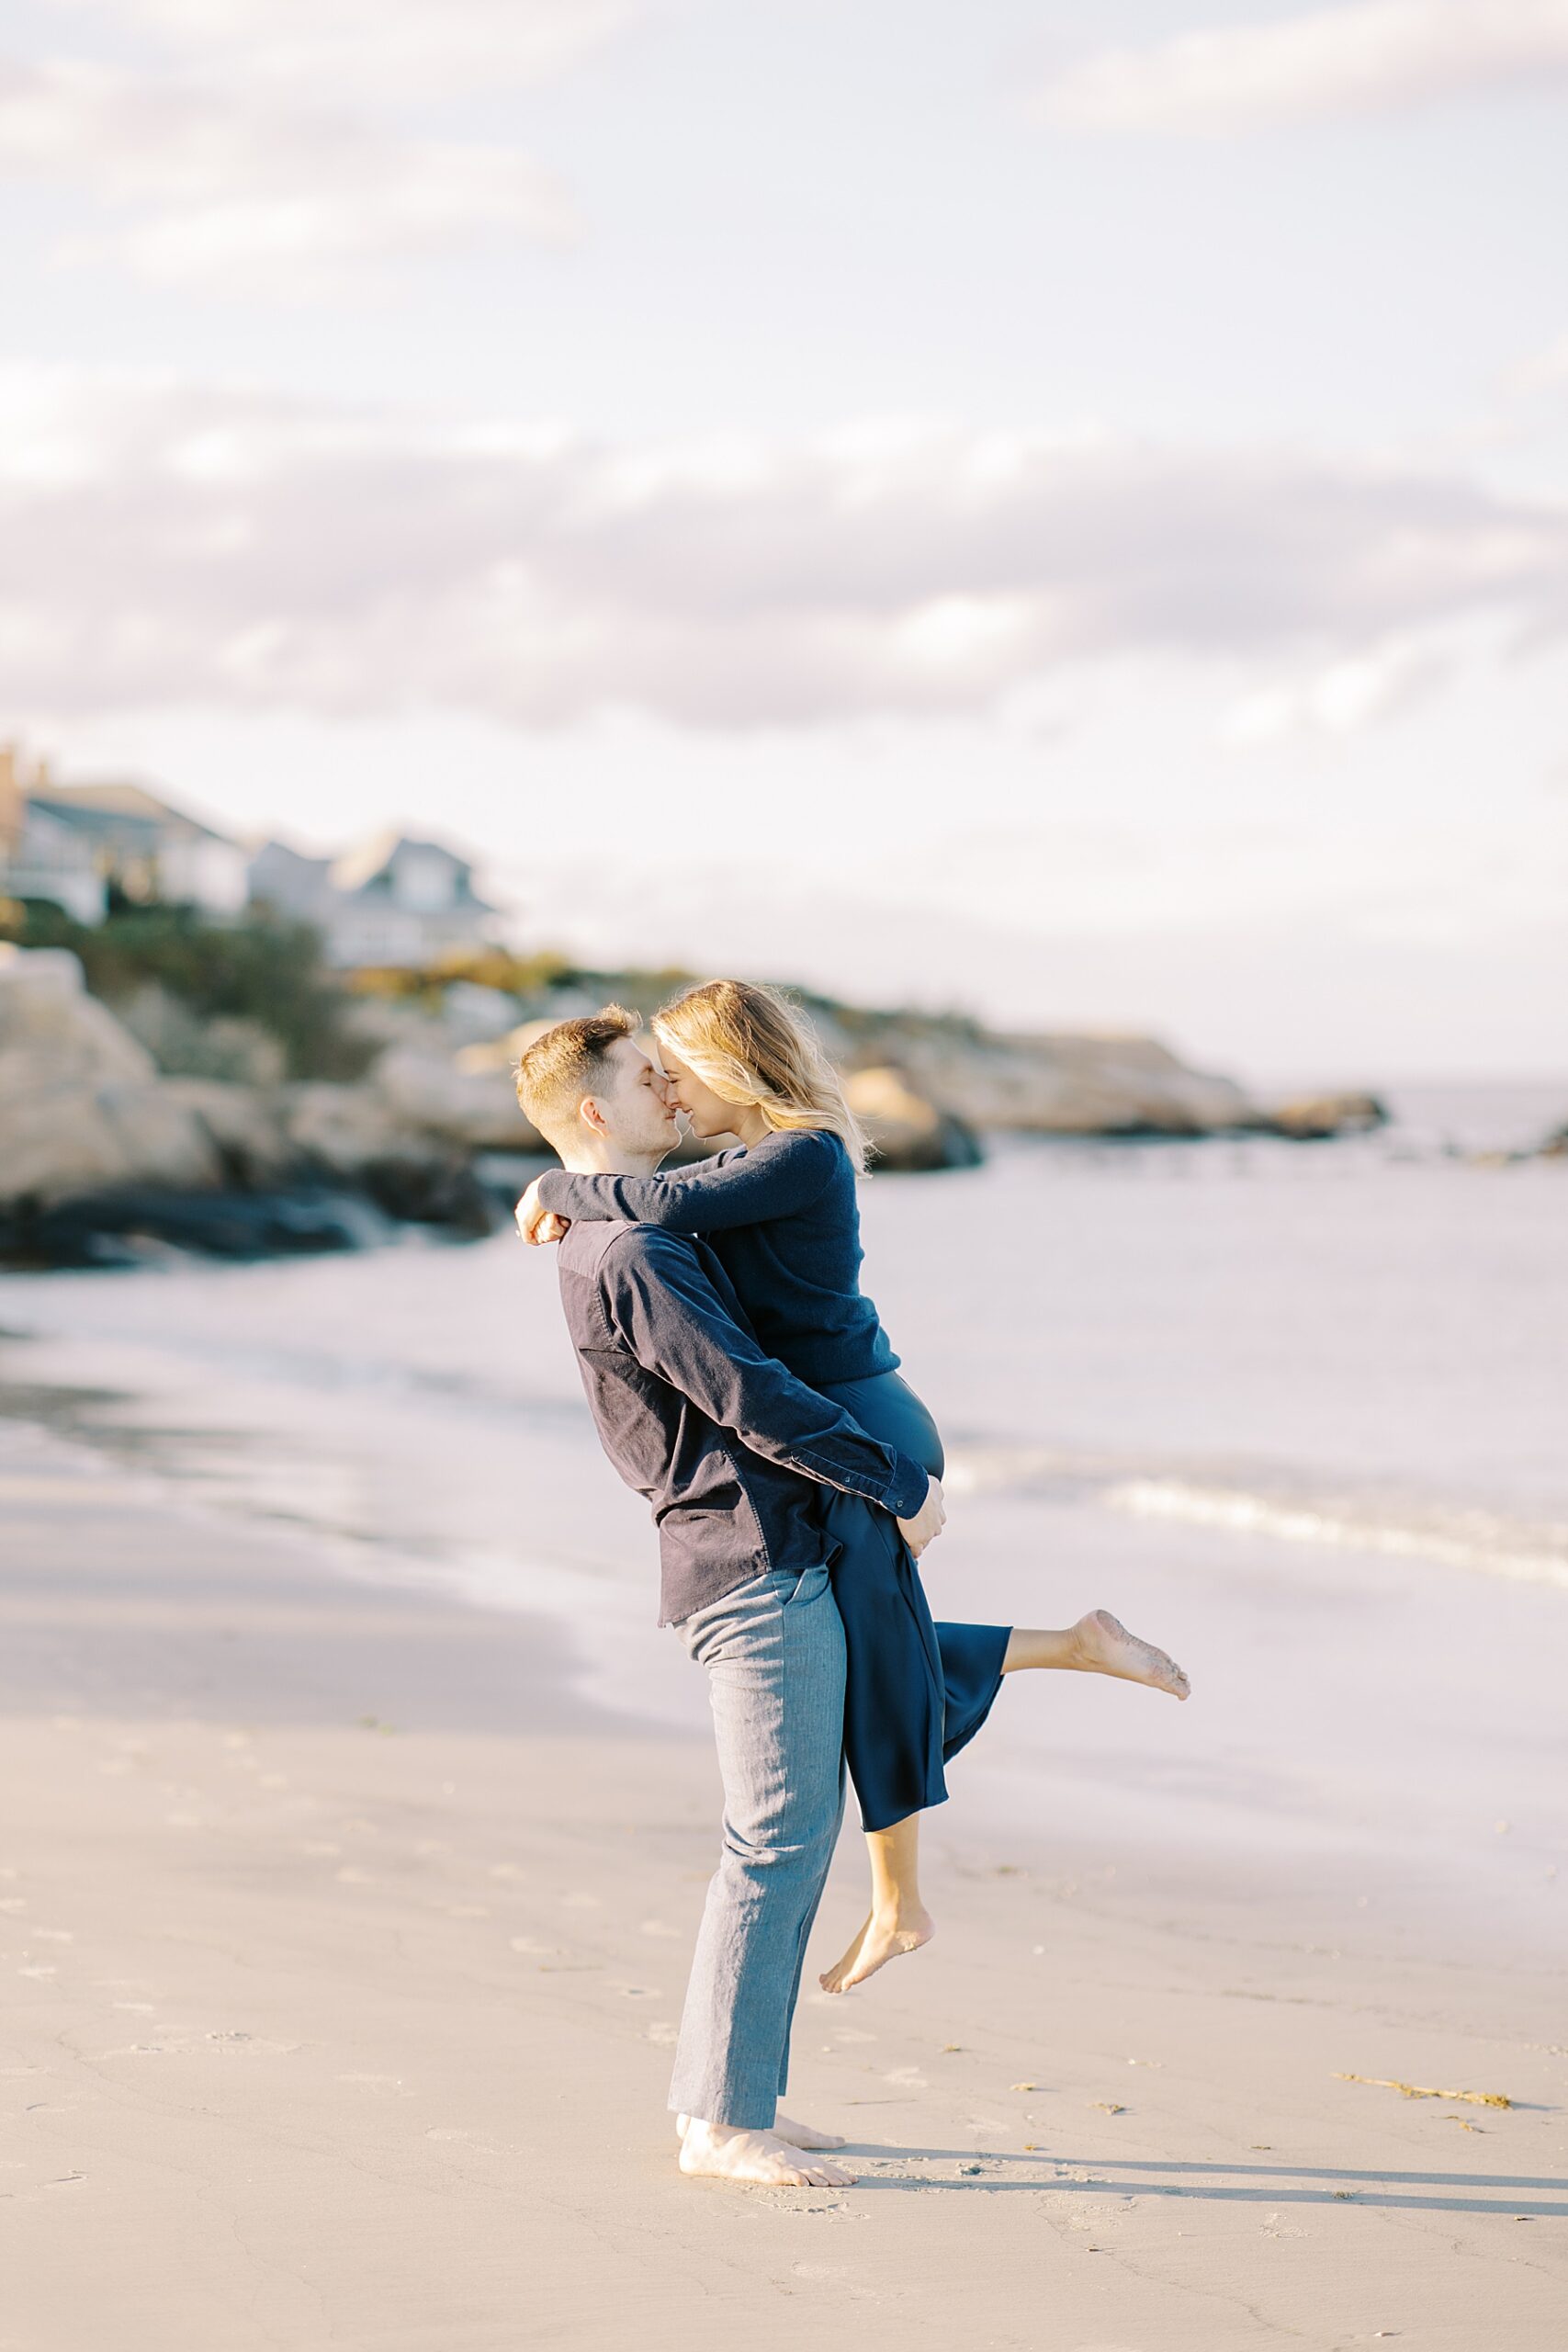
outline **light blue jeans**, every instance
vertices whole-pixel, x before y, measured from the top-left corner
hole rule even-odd
[[[770,2129],[786,2083],[791,2026],[808,1939],[842,1819],[845,1783],[842,1753],[844,1640],[829,1570],[760,1575],[683,1620],[675,1628],[691,1657],[706,1668],[724,1791],[723,1850],[707,1894],[685,2001],[669,2103],[672,2110],[738,2129]]]

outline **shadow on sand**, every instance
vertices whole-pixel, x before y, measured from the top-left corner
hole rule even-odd
[[[866,2170],[860,2175],[861,2188],[897,2191],[945,2188],[991,2193],[1077,2194],[1088,2191],[1280,2206],[1348,2203],[1369,2208],[1497,2214],[1508,2218],[1568,2218],[1568,2178],[1441,2172],[1377,2171],[1301,2165],[1258,2165],[1128,2159],[1077,2159],[1055,2153],[980,2154],[972,2149],[911,2148],[895,2150],[863,2143],[845,2156],[945,2169],[911,2175]],[[958,2172],[963,2165],[978,2165],[977,2173]]]

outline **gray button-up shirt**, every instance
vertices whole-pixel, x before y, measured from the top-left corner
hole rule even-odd
[[[649,1498],[661,1540],[661,1623],[676,1622],[762,1571],[818,1566],[829,1551],[815,1488],[830,1486],[907,1518],[918,1511],[929,1487],[925,1468],[872,1438],[852,1417],[805,1385],[761,1348],[717,1259],[703,1241],[645,1225],[575,1222],[558,1250],[558,1282],[583,1383],[605,1451],[625,1481]]]

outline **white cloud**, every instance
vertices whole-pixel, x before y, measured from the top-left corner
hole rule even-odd
[[[1224,715],[1221,726],[1222,738],[1239,746],[1267,744],[1302,734],[1345,736],[1359,733],[1413,707],[1452,676],[1453,657],[1432,641],[1393,639],[1325,665],[1301,680],[1258,687],[1238,699]]]
[[[61,15],[85,30],[103,18],[150,37],[172,62],[239,79],[247,89],[287,93],[314,101],[323,88],[352,94],[358,104],[425,99],[469,91],[521,87],[554,77],[670,0],[310,0],[303,7],[298,0],[54,0]]]
[[[1076,128],[1116,131],[1224,131],[1304,118],[1400,109],[1476,91],[1534,87],[1568,78],[1568,0],[1356,0],[1356,4],[1307,11],[1265,23],[1195,29],[1155,45],[1097,51],[1055,74],[1040,95],[1047,117]]]
[[[934,430],[891,447],[850,437],[723,450],[686,445],[628,452],[563,435],[455,428],[399,414],[148,382],[85,383],[16,378],[0,396],[0,654],[14,706],[81,712],[199,703],[359,715],[427,703],[542,728],[621,707],[715,729],[807,724],[877,712],[985,711],[1065,663],[1129,654],[1318,663],[1330,681],[1314,691],[1325,723],[1376,708],[1390,642],[1407,671],[1427,636],[1479,613],[1511,629],[1559,629],[1568,608],[1568,511],[1442,476],[1291,456],[1010,443]]]
[[[112,225],[66,245],[67,254],[110,253],[147,277],[309,293],[335,288],[351,268],[440,248],[478,236],[559,237],[570,225],[565,198],[536,167],[509,148],[417,138],[377,124],[206,86],[159,81],[116,67],[57,60],[39,66],[0,63],[0,174],[57,181],[98,198]]]
[[[1558,335],[1554,341],[1507,372],[1500,388],[1505,399],[1516,404],[1559,393],[1568,388],[1568,332]]]
[[[114,53],[0,58],[0,178],[46,180],[101,207],[102,220],[55,244],[55,260],[115,259],[143,278],[293,297],[354,291],[383,266],[486,239],[558,239],[571,228],[571,210],[559,187],[524,153],[491,136],[432,135],[426,123],[433,100],[521,88],[560,73],[671,0],[322,0],[308,7],[263,0],[53,0],[60,22],[89,47],[107,28]]]

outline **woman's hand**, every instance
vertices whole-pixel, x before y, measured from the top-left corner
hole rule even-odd
[[[929,1481],[927,1493],[919,1511],[912,1518],[897,1520],[897,1523],[912,1556],[918,1560],[926,1547],[942,1531],[945,1523],[945,1511],[942,1487],[940,1480],[933,1476]]]
[[[558,1242],[570,1229],[570,1221],[543,1207],[538,1197],[539,1179],[534,1179],[515,1206],[515,1218],[520,1238],[531,1245]]]

